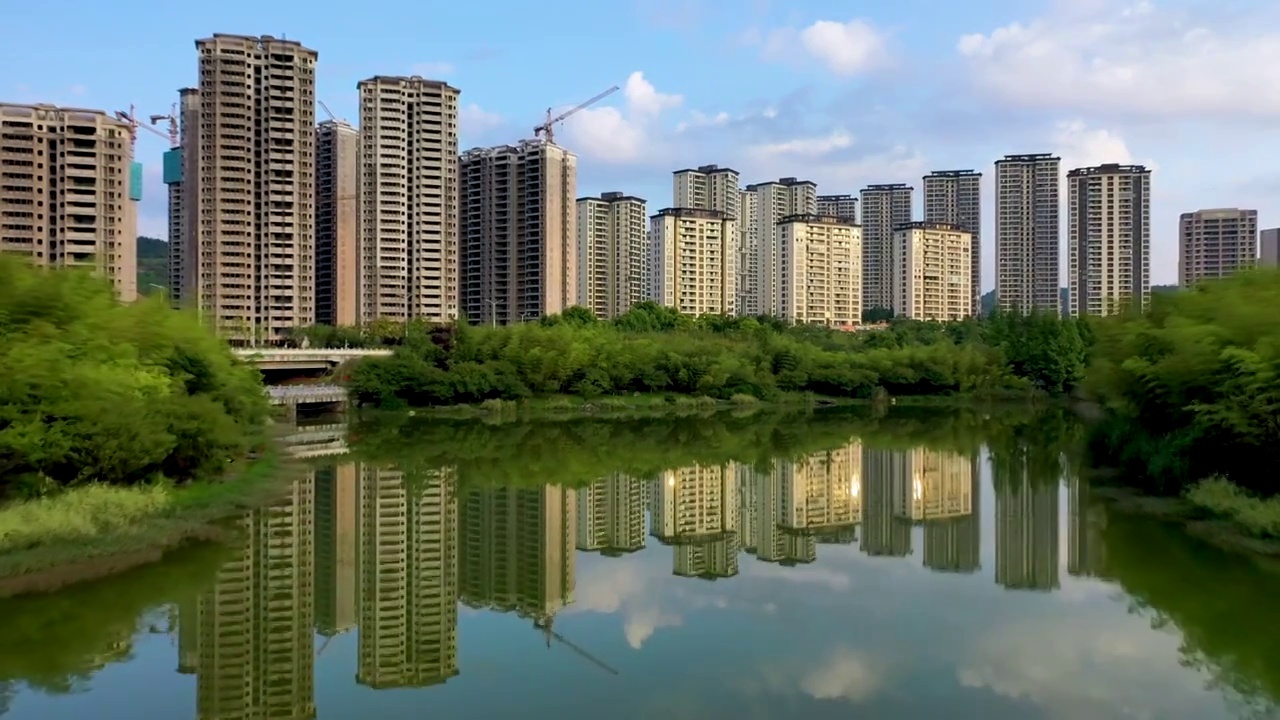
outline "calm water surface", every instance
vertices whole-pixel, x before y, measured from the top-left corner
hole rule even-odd
[[[1280,686],[1280,625],[1273,618],[1280,576],[1246,559],[1221,554],[1160,523],[1111,512],[1093,498],[1061,452],[1073,430],[1062,418],[1029,421],[935,411],[926,416],[779,418],[769,416],[513,425],[396,423],[351,429],[350,455],[317,459],[281,502],[241,519],[242,540],[227,547],[186,550],[161,564],[51,595],[0,602],[0,715],[8,719],[556,718],[752,719],[757,718],[1160,718],[1196,720],[1273,717]]]

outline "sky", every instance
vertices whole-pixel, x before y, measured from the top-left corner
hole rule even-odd
[[[994,284],[992,163],[1006,153],[1056,152],[1067,169],[1106,162],[1141,163],[1153,168],[1153,284],[1176,282],[1178,215],[1205,207],[1257,208],[1262,228],[1280,224],[1280,15],[1280,4],[1270,0],[978,0],[963,3],[938,0],[805,0],[547,0],[543,2],[398,0],[330,7],[296,0],[177,3],[7,0],[0,57],[0,101],[39,102],[113,110],[136,106],[139,116],[168,113],[181,87],[196,84],[195,39],[218,32],[286,36],[319,51],[318,96],[340,117],[358,121],[356,82],[371,75],[419,75],[446,80],[462,90],[461,146],[500,144],[528,138],[549,107],[564,110],[616,84],[622,90],[564,122],[556,141],[579,155],[579,196],[615,190],[645,197],[651,213],[671,204],[671,171],[711,163],[740,170],[744,184],[792,176],[817,181],[821,194],[855,193],[867,183],[906,182],[917,186],[916,213],[921,214],[920,177],[933,170],[976,168],[984,173],[984,289]],[[142,132],[136,158],[145,164],[147,189],[139,214],[140,233],[165,237],[165,193],[159,177],[165,138]]]

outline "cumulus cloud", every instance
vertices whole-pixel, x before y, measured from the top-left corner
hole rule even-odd
[[[798,53],[818,62],[836,76],[850,77],[866,73],[881,66],[887,59],[886,40],[879,30],[865,20],[854,19],[846,22],[820,20],[802,29],[780,28],[764,33],[752,29],[739,36],[739,42],[745,44],[762,44],[762,57],[772,61],[791,61],[796,59]]]
[[[1097,2],[1059,3],[1057,10],[1043,17],[960,38],[957,48],[978,87],[992,97],[1014,106],[1156,118],[1280,117],[1280,6],[1260,2],[1250,18],[1208,4],[1198,13],[1142,0],[1123,4]]]
[[[844,700],[852,702],[862,702],[870,698],[881,688],[884,678],[883,670],[867,655],[842,646],[800,679],[800,685],[803,692],[813,698],[820,700]]]
[[[477,104],[473,103],[462,107],[459,111],[459,123],[461,131],[470,132],[482,132],[500,127],[504,124],[504,119],[496,113],[486,111]]]
[[[623,164],[646,160],[667,160],[665,137],[662,124],[663,114],[683,105],[682,95],[661,93],[645,77],[642,71],[634,71],[628,78],[622,90],[624,107],[605,106],[584,109],[566,119],[558,141],[585,158],[602,163]]]
[[[661,597],[657,589],[663,581],[663,567],[655,564],[613,562],[594,565],[589,573],[580,573],[575,593],[575,603],[564,612],[591,612],[622,615],[624,636],[630,647],[637,650],[660,628],[681,626],[682,618],[679,614],[662,606]]]

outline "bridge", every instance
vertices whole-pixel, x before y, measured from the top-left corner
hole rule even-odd
[[[326,406],[335,411],[345,411],[349,396],[347,389],[339,385],[323,384],[309,384],[307,385],[285,385],[269,386],[265,389],[272,405],[284,407],[289,421],[296,423],[299,406]]]
[[[340,455],[348,452],[346,423],[330,423],[295,427],[291,433],[283,438],[283,443],[291,456],[301,458],[310,458]]]
[[[280,348],[241,348],[234,351],[237,356],[263,370],[330,370],[347,361],[367,357],[388,357],[394,351],[390,349],[302,349]]]

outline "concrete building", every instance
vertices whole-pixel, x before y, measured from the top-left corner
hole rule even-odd
[[[738,235],[737,223],[720,211],[688,208],[667,208],[650,217],[650,266],[652,270],[651,299],[688,315],[734,315],[736,311],[736,239]]]
[[[1113,314],[1134,303],[1139,303],[1144,310],[1150,303],[1150,213],[1151,171],[1142,165],[1106,165],[1072,170],[1068,175],[1068,261],[1069,311],[1072,316]]]
[[[715,210],[725,213],[728,218],[736,221],[741,220],[740,205],[740,174],[731,168],[723,168],[713,164],[695,168],[673,171],[673,207],[683,208]]]
[[[461,157],[460,171],[461,201],[461,313],[472,323],[510,324],[559,313],[577,303],[576,155],[544,140],[525,140],[517,144],[468,150]]]
[[[695,465],[664,471],[656,483],[651,514],[650,533],[662,543],[673,547],[673,574],[684,577],[699,577],[710,580],[732,577],[738,574],[738,552],[741,546],[739,487],[736,464],[730,463],[723,465]]]
[[[381,318],[402,321],[411,318],[444,323],[458,317],[459,229],[458,187],[458,90],[443,82],[418,77],[378,76],[357,83],[360,97],[360,321],[368,322]]]
[[[645,488],[647,481],[627,476],[620,473],[615,473],[577,489],[577,515],[576,548],[581,551],[599,552],[606,556],[616,557],[643,549],[646,535],[645,518],[646,505]]]
[[[619,192],[607,192],[598,197],[585,197],[577,199],[577,304],[589,309],[599,318],[613,318],[626,312],[635,304],[644,300],[649,286],[646,200]]]
[[[893,261],[892,306],[895,316],[921,320],[947,321],[960,320],[972,316],[971,261],[972,238],[969,233],[954,224],[915,222],[899,226],[893,231]]]
[[[344,121],[325,121],[316,128],[316,320],[320,324],[339,326],[354,326],[359,320],[359,249],[358,242],[360,209],[358,192],[360,136],[357,130]]]
[[[192,159],[196,188],[190,213],[193,243],[191,266],[192,306],[223,335],[236,344],[269,343],[283,340],[292,328],[315,322],[315,70],[318,54],[297,41],[271,37],[217,34],[195,42],[199,65],[199,123],[192,128]]]
[[[779,315],[781,311],[778,279],[779,267],[779,247],[778,224],[784,217],[796,215],[814,215],[817,210],[817,186],[814,182],[788,177],[779,180],[749,185],[744,191],[754,196],[750,203],[755,211],[752,215],[740,217],[741,262],[745,262],[747,270],[739,275],[747,285],[739,287],[739,295],[745,304],[739,307],[743,315]]]
[[[838,195],[819,195],[816,199],[816,213],[820,215],[839,217],[851,223],[857,223],[858,197],[853,195],[845,194]]]
[[[863,242],[863,311],[889,309],[893,306],[894,270],[894,228],[913,222],[913,188],[901,183],[869,185],[861,191]]]
[[[87,267],[112,280],[120,300],[131,303],[136,297],[136,202],[141,196],[141,166],[132,161],[131,126],[101,111],[45,105],[0,104],[0,251],[25,256],[38,265],[48,267]]]
[[[758,254],[752,251],[753,243],[752,231],[755,226],[753,221],[758,215],[759,194],[743,189],[740,193],[740,215],[743,219],[738,223],[737,260],[737,292],[736,307],[739,315],[748,316],[760,313],[756,289],[758,275],[760,271]]]
[[[1280,266],[1280,227],[1271,229],[1264,229],[1260,233],[1258,266],[1263,267],[1275,268]]]
[[[1025,313],[1033,311],[1060,314],[1060,158],[1049,154],[1007,155],[995,163],[995,213],[996,287],[998,306],[1002,311]]]
[[[197,201],[198,180],[200,105],[199,90],[194,88],[179,89],[178,117],[180,137],[179,146],[166,151],[163,157],[163,179],[168,189],[168,292],[171,305],[177,307],[196,307],[198,280],[195,270],[197,258],[197,229],[191,223]]]
[[[926,222],[954,224],[969,233],[972,238],[971,263],[971,287],[973,295],[972,312],[975,316],[980,314],[982,289],[981,265],[981,185],[982,173],[971,170],[935,171],[923,177],[924,210],[922,219]]]
[[[1051,591],[1060,587],[1059,569],[1060,557],[1060,490],[1055,478],[1035,477],[1024,459],[1011,463],[996,463],[992,468],[995,491],[995,580],[998,585],[1008,590]]]
[[[1179,285],[1189,287],[1203,280],[1228,277],[1238,271],[1255,267],[1258,257],[1258,230],[1257,211],[1234,208],[1201,210],[1182,214],[1180,218],[1179,254]]]
[[[774,283],[778,290],[779,303],[775,314],[793,323],[850,328],[861,323],[862,297],[862,228],[843,218],[817,215],[793,215],[782,218],[778,226],[778,267]]]

